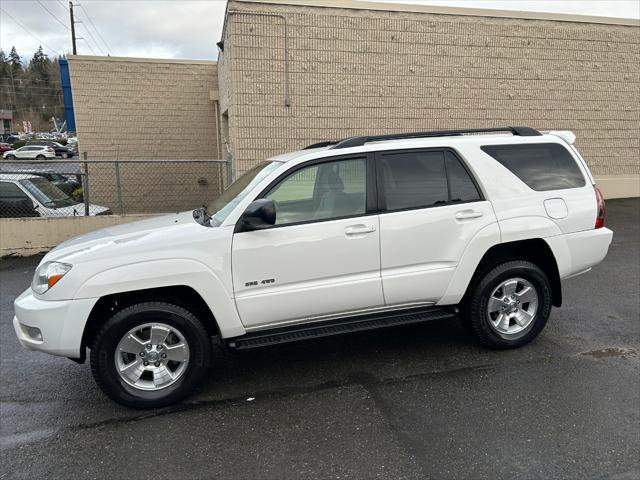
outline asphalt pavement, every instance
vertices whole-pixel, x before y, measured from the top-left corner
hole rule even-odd
[[[515,351],[497,352],[481,348],[456,321],[443,321],[407,328],[332,338],[232,355],[219,361],[200,392],[180,405],[162,410],[134,411],[110,402],[94,384],[88,365],[21,349],[12,328],[12,300],[28,285],[39,258],[0,259],[0,478],[84,478],[173,479],[210,478],[277,479],[373,478],[402,479],[639,479],[640,473],[640,199],[607,201],[607,225],[616,232],[607,259],[591,272],[564,282],[564,306],[553,311],[546,329],[534,343]]]

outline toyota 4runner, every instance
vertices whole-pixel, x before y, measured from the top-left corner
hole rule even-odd
[[[546,325],[552,307],[562,303],[561,280],[587,271],[606,256],[613,232],[604,227],[604,201],[587,166],[573,144],[576,137],[568,130],[542,133],[526,126],[357,137],[322,143],[264,161],[247,171],[206,207],[93,232],[62,243],[43,258],[28,289],[15,300],[14,330],[23,346],[83,362],[88,348],[93,376],[105,393],[118,403],[139,408],[168,405],[185,397],[201,382],[213,360],[214,348],[242,350],[339,334],[459,317],[483,345],[495,349],[517,348],[533,340]]]

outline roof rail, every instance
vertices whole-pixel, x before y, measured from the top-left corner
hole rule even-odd
[[[360,146],[364,145],[369,142],[388,140],[435,137],[446,136],[454,136],[477,133],[509,132],[518,136],[538,136],[543,135],[538,131],[529,127],[521,127],[476,128],[478,129],[459,129],[418,132],[394,134],[352,137],[338,141],[332,142],[322,142],[308,146],[307,148],[315,148],[333,145],[330,149],[339,149]]]
[[[325,147],[337,144],[340,141],[324,141],[312,144],[311,144],[305,147],[304,146],[304,150],[308,149],[312,149]]]

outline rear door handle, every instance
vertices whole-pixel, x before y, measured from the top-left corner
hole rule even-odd
[[[455,218],[458,220],[462,220],[478,218],[483,216],[483,212],[476,211],[470,210],[462,210],[464,211],[460,211],[455,214]]]
[[[345,235],[350,236],[354,236],[366,234],[375,232],[376,228],[371,225],[356,225],[345,228]]]

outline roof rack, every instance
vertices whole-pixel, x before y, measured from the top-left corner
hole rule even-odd
[[[340,141],[323,141],[321,142],[315,143],[304,147],[304,150],[308,149],[312,149],[325,147],[337,144]]]
[[[394,134],[352,137],[337,141],[329,141],[316,143],[305,148],[305,149],[316,148],[331,146],[331,149],[339,149],[360,146],[362,146],[369,142],[388,140],[435,137],[446,136],[456,136],[477,133],[485,133],[508,132],[518,136],[538,136],[543,135],[538,131],[529,127],[518,126],[520,127],[508,127],[488,128],[466,129],[442,130]]]

